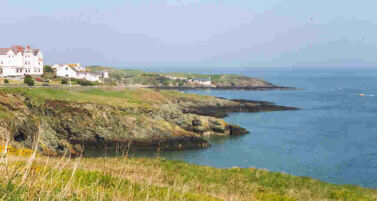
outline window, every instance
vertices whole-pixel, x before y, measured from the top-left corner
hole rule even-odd
[[[66,67],[66,70],[68,70],[68,67]]]

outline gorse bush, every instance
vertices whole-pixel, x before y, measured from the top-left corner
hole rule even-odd
[[[29,86],[34,86],[34,80],[30,75],[26,75],[24,78],[24,83],[28,85]]]

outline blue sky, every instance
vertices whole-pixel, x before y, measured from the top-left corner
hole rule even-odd
[[[327,68],[372,67],[377,66],[377,15],[374,10],[377,6],[377,1],[369,0],[358,1],[350,0],[318,0],[314,1],[292,0],[226,0],[218,1],[212,0],[202,1],[198,0],[138,1],[67,0],[63,1],[37,0],[26,0],[8,1],[0,0],[0,25],[1,29],[0,46],[7,47],[14,44],[27,45],[42,49],[48,63],[80,62],[90,66],[94,64],[132,68],[145,67],[153,68],[174,67],[178,69],[193,68],[219,69],[268,68],[300,68],[323,67]]]

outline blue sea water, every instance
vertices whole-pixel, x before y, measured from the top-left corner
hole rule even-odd
[[[345,184],[352,184],[367,187],[377,188],[377,71],[352,71],[268,71],[264,72],[260,71],[243,73],[245,75],[262,78],[280,86],[288,86],[302,88],[298,90],[250,91],[220,90],[193,90],[184,92],[231,98],[268,101],[281,105],[298,107],[302,110],[255,113],[234,113],[226,118],[227,122],[239,125],[249,130],[251,134],[240,137],[213,137],[208,140],[213,146],[208,149],[202,150],[175,152],[166,152],[160,153],[163,157],[180,160],[196,164],[225,168],[236,166],[241,167],[255,167],[302,176],[308,176],[332,183]],[[363,98],[357,95],[361,93],[366,94]]]

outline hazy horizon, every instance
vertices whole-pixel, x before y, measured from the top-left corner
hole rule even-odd
[[[0,25],[3,31],[0,40],[0,47],[8,47],[12,45],[30,45],[34,48],[41,48],[47,64],[77,62],[87,65],[100,65],[138,69],[153,69],[158,70],[175,69],[179,71],[190,69],[208,71],[270,69],[334,68],[339,69],[361,68],[368,69],[377,67],[377,17],[374,10],[377,2],[370,0],[359,2],[331,1],[267,0],[262,2],[258,1],[225,0],[221,1],[173,1],[109,1],[89,0],[79,1],[69,0],[60,2],[43,0],[35,1],[20,0],[18,1],[1,1]]]

